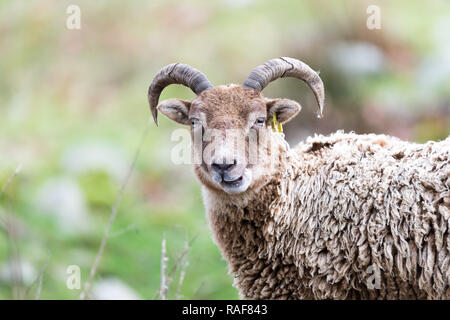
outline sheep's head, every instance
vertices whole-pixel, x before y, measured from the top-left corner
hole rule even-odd
[[[156,75],[149,88],[148,95],[151,111],[156,124],[158,110],[174,121],[191,127],[191,137],[193,141],[193,151],[195,167],[195,173],[203,185],[210,189],[231,194],[241,193],[253,188],[261,186],[267,178],[268,168],[273,154],[271,146],[272,131],[276,125],[275,121],[281,124],[287,122],[297,114],[301,108],[297,102],[286,99],[268,99],[262,96],[261,92],[271,81],[283,77],[294,77],[305,81],[314,92],[319,106],[319,114],[321,115],[324,102],[324,90],[322,81],[317,73],[301,61],[290,58],[280,58],[270,60],[254,69],[242,86],[240,85],[213,86],[203,73],[189,66],[177,63],[166,66]],[[185,101],[177,99],[170,99],[158,104],[159,96],[163,89],[170,84],[182,84],[192,89],[198,95],[193,101]]]

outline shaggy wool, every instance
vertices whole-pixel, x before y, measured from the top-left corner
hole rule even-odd
[[[407,142],[385,135],[361,135],[339,132],[329,136],[313,136],[291,150],[282,137],[278,138],[280,151],[285,157],[270,175],[262,188],[244,195],[230,196],[203,189],[207,215],[215,240],[228,264],[242,298],[253,299],[450,299],[450,232],[450,137],[443,141],[418,144]]]

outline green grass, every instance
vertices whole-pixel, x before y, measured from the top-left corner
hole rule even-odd
[[[450,120],[445,110],[449,103],[448,77],[430,91],[433,101],[420,101],[417,78],[418,66],[444,48],[447,42],[436,40],[437,25],[448,18],[448,4],[411,3],[406,0],[380,3],[383,29],[374,33],[365,29],[365,4],[355,0],[327,7],[322,2],[290,1],[254,1],[240,7],[221,1],[190,1],[182,6],[176,1],[78,1],[82,15],[82,30],[68,30],[65,26],[69,0],[0,1],[0,187],[21,162],[23,169],[0,198],[0,215],[11,217],[19,229],[15,239],[21,258],[39,271],[46,261],[49,251],[51,257],[43,279],[41,299],[78,299],[81,290],[69,290],[66,285],[68,265],[80,265],[83,284],[87,279],[110,214],[123,181],[100,168],[79,172],[68,170],[64,162],[68,152],[77,146],[93,143],[110,146],[118,152],[128,167],[150,117],[146,94],[151,79],[160,68],[175,61],[190,64],[204,72],[214,84],[242,82],[254,66],[274,57],[287,55],[300,58],[322,72],[327,94],[324,120],[316,119],[312,93],[294,80],[282,80],[268,87],[265,93],[268,97],[284,96],[298,100],[304,107],[300,116],[287,127],[287,135],[296,139],[306,132],[328,133],[337,129],[394,132],[399,123],[412,129],[403,134],[410,140],[444,139],[449,134]],[[179,127],[160,115],[160,127],[152,125],[125,192],[94,282],[111,277],[118,278],[132,288],[143,298],[152,300],[160,284],[161,242],[165,234],[170,268],[183,250],[186,236],[190,239],[197,236],[188,253],[189,262],[181,292],[184,298],[201,299],[237,299],[238,294],[226,264],[212,240],[205,216],[199,185],[190,165],[174,165],[170,160],[172,130]],[[48,212],[35,204],[40,189],[51,179],[67,178],[80,188],[88,209],[89,223],[85,231],[66,229]],[[380,73],[353,80],[333,69],[328,58],[335,43],[372,42],[384,52],[387,68]],[[410,108],[410,117],[392,119],[392,127],[374,128],[367,124],[367,115],[373,107],[386,119],[394,117],[382,108],[386,92]],[[183,86],[170,86],[162,93],[161,100],[173,97],[192,99],[195,95]],[[4,230],[0,228],[0,270],[11,256],[12,248]],[[0,299],[13,299],[11,284],[0,277]],[[173,278],[169,296],[174,299],[179,276],[178,269]],[[34,298],[35,285],[29,298]]]

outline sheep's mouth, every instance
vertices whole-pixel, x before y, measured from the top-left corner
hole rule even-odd
[[[252,179],[252,175],[250,170],[246,169],[243,175],[233,180],[227,181],[226,177],[224,177],[220,183],[221,188],[227,193],[232,194],[241,193],[246,191],[250,185]]]
[[[240,176],[240,177],[234,180],[229,181],[223,180],[221,183],[222,186],[233,187],[237,187],[241,184],[243,180],[243,176]]]

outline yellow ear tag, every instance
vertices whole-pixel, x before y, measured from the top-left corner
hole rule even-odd
[[[282,133],[283,131],[282,124],[278,122],[276,117],[276,113],[274,111],[271,123],[272,130],[275,132],[277,132]]]

